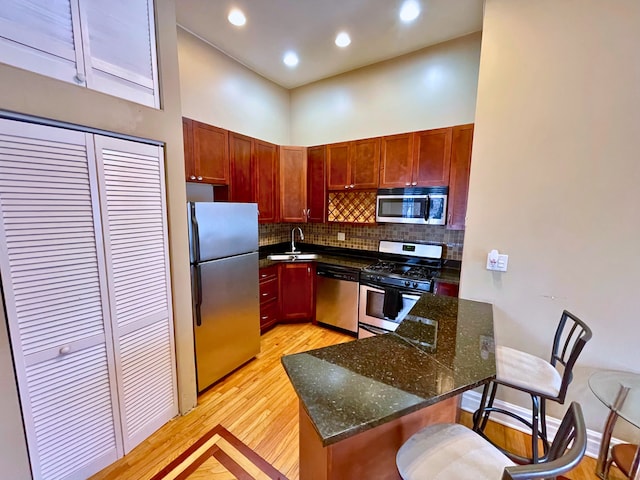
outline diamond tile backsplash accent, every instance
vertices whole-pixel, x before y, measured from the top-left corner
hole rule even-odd
[[[305,236],[304,243],[374,251],[377,251],[379,240],[385,240],[444,243],[446,247],[445,258],[452,260],[461,260],[462,256],[464,237],[464,230],[448,230],[445,226],[425,225],[390,224],[357,225],[332,223],[319,224],[265,224],[259,226],[259,242],[260,246],[289,241],[292,228],[301,227]],[[345,241],[337,241],[337,232],[345,233]]]
[[[364,224],[375,224],[376,191],[351,191],[349,192],[330,192],[328,195],[328,222],[340,222]]]

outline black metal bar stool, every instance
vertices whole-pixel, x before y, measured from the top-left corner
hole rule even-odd
[[[501,449],[505,455],[517,463],[537,463],[545,458],[549,451],[549,443],[547,437],[546,414],[546,400],[550,400],[563,404],[565,400],[567,389],[572,380],[572,370],[577,359],[586,344],[592,337],[591,329],[579,318],[565,310],[563,312],[554,337],[551,358],[549,362],[531,354],[503,346],[496,346],[496,379],[485,386],[478,410],[474,412],[473,418],[474,422],[473,430],[491,442],[491,440],[483,433],[491,412],[498,412],[511,417],[529,427],[532,433],[532,458],[527,458]],[[498,385],[501,385],[528,393],[532,400],[532,416],[530,421],[512,412],[493,406]],[[538,440],[542,440],[543,448],[543,456],[538,455]]]
[[[426,427],[413,435],[401,446],[396,455],[396,465],[403,480],[524,480],[553,478],[574,468],[580,461],[585,453],[587,440],[585,424],[580,406],[577,402],[573,402],[567,411],[551,446],[546,461],[535,465],[516,465],[493,445],[471,430],[459,424],[437,424]]]

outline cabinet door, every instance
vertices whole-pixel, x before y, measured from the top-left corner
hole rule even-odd
[[[202,177],[202,182],[206,183],[222,185],[228,185],[229,181],[229,161],[228,138],[228,131],[223,129],[208,125],[197,121],[193,121],[194,151],[194,155],[199,177]]]
[[[327,145],[326,157],[327,173],[327,186],[328,190],[343,190],[351,185],[351,176],[349,160],[350,144],[349,142]]]
[[[413,175],[412,186],[445,186],[449,184],[449,179],[452,133],[452,128],[445,128],[416,132],[414,135],[414,148]]]
[[[354,141],[351,145],[351,156],[350,160],[351,168],[351,176],[353,188],[360,189],[377,189],[379,181],[380,145],[380,138],[369,139]]]
[[[87,87],[152,107],[159,108],[158,82],[157,76],[155,26],[153,0],[81,0],[80,5],[81,22],[87,77]]]
[[[115,461],[122,453],[111,328],[99,210],[95,165],[92,160],[91,134],[0,119],[0,246],[0,274],[30,458],[34,478],[55,480],[69,477],[86,478]]]
[[[307,153],[308,171],[308,191],[307,214],[309,222],[323,223],[326,217],[327,201],[325,170],[325,162],[326,146],[317,146],[309,148]]]
[[[186,180],[193,182],[197,181],[197,171],[193,147],[193,121],[187,118],[182,118],[183,134],[184,155],[185,169]]]
[[[178,414],[173,333],[173,327],[164,185],[164,155],[161,147],[96,135],[95,143],[100,189],[109,296],[110,300],[123,437],[125,454],[129,452],[152,433]]]
[[[278,182],[278,146],[264,141],[255,140],[255,170],[256,196],[258,205],[259,223],[275,223],[278,219],[278,203],[279,199]]]
[[[379,182],[380,188],[387,188],[406,187],[411,185],[412,179],[413,143],[413,133],[404,134],[382,137],[381,142],[381,156]]]
[[[470,124],[453,127],[452,147],[451,156],[451,168],[449,188],[447,229],[464,229],[467,205],[472,147],[473,134],[474,124]]]
[[[308,321],[313,320],[315,299],[314,291],[315,263],[283,263],[279,266],[281,319],[289,321]]]
[[[282,222],[287,222],[302,223],[306,221],[307,177],[306,147],[296,147],[282,146],[280,149],[280,216]]]
[[[233,132],[229,132],[230,179],[230,202],[251,203],[256,201],[255,196],[254,173],[254,156],[253,152],[254,142],[252,138],[238,134]]]
[[[21,68],[65,81],[84,85],[84,62],[82,54],[82,43],[77,1],[63,0],[45,2],[34,0],[3,0],[0,10],[0,61]]]

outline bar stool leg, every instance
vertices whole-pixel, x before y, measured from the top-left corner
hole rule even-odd
[[[539,460],[538,455],[538,442],[539,434],[538,436],[539,424],[539,400],[537,396],[531,394],[532,402],[532,459],[532,463],[538,463]]]

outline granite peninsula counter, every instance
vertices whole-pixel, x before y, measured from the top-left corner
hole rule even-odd
[[[395,451],[414,432],[426,425],[442,421],[456,421],[459,413],[459,394],[495,378],[495,360],[493,342],[493,317],[491,304],[424,293],[394,333],[367,338],[283,357],[282,362],[300,400],[300,479],[356,478],[399,478],[395,466]]]

